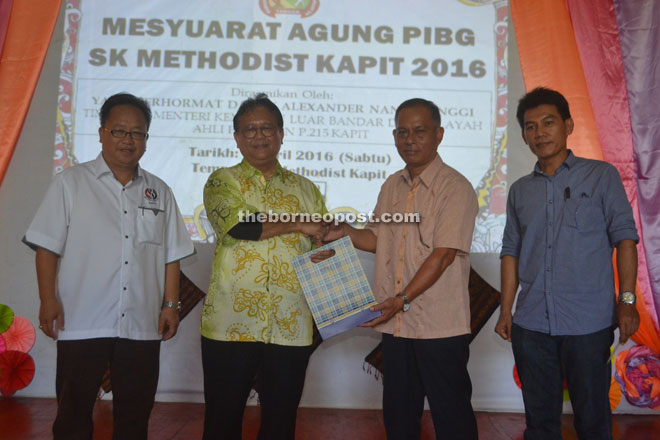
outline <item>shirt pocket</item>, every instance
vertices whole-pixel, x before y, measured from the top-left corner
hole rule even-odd
[[[163,241],[165,222],[165,213],[163,209],[140,207],[137,210],[137,229],[136,234],[138,242],[140,243],[156,245],[161,245]]]
[[[569,227],[577,229],[580,232],[586,232],[604,230],[606,229],[606,224],[602,206],[598,203],[589,198],[581,198],[577,199],[567,200],[564,205],[563,220],[563,225]]]
[[[606,229],[606,223],[604,213],[601,205],[589,198],[581,198],[577,204],[576,213],[576,220],[577,228],[581,231],[597,231]]]

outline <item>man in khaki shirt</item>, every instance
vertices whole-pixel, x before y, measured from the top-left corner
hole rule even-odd
[[[412,439],[421,437],[420,422],[426,396],[429,402],[437,437],[468,440],[477,438],[477,427],[471,404],[471,383],[467,370],[469,351],[470,316],[468,286],[470,265],[469,254],[478,205],[474,189],[466,178],[443,162],[436,151],[444,135],[438,107],[430,101],[417,98],[402,102],[395,114],[394,140],[399,154],[407,166],[389,177],[381,188],[373,218],[366,229],[356,229],[343,223],[327,233],[326,241],[349,235],[357,248],[376,253],[375,280],[374,292],[380,303],[371,309],[383,314],[365,325],[383,333],[384,377],[383,410],[388,439]],[[419,213],[419,223],[385,222],[400,213]]]

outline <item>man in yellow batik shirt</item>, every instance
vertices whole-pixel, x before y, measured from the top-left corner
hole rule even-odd
[[[217,245],[213,262],[211,281],[202,313],[202,354],[206,408],[203,439],[241,439],[242,414],[256,374],[262,415],[259,438],[293,439],[295,435],[296,412],[303,389],[306,369],[311,351],[313,324],[312,317],[291,262],[293,258],[312,249],[313,241],[320,242],[326,228],[321,222],[291,215],[305,213],[320,216],[327,212],[320,191],[311,181],[281,167],[277,159],[284,135],[282,115],[278,107],[262,93],[243,102],[234,117],[234,137],[244,160],[233,167],[219,169],[210,175],[204,190],[204,201],[207,215],[214,229]]]

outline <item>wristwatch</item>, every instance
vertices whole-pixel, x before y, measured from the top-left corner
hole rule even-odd
[[[634,305],[636,302],[636,297],[635,293],[628,291],[624,292],[622,292],[619,296],[619,302],[624,303],[630,305]]]
[[[400,293],[396,294],[396,297],[401,297],[403,300],[403,305],[402,310],[403,312],[407,312],[410,308],[410,304],[407,297],[404,292],[398,292]]]
[[[172,301],[163,301],[162,305],[162,309],[166,307],[175,309],[178,312],[180,312],[182,308],[182,304],[180,301],[176,302]]]

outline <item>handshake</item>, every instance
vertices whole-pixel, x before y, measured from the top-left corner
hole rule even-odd
[[[346,223],[324,222],[300,222],[300,232],[310,237],[317,247],[351,234],[347,230],[352,228]],[[311,256],[311,260],[315,263],[317,263],[331,257],[335,254],[335,251],[331,249],[317,252]]]

